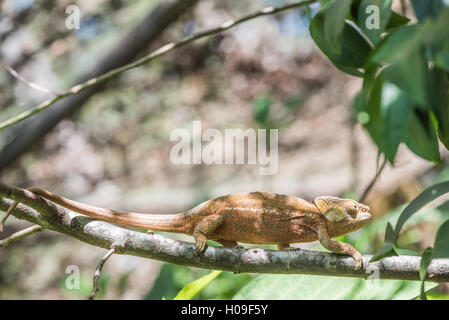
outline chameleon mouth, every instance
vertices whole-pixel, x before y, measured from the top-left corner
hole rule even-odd
[[[372,216],[368,211],[362,210],[364,211],[359,211],[359,213],[358,213],[356,218],[358,219],[356,220],[371,220]]]

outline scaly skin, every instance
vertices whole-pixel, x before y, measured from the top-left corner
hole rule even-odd
[[[353,200],[326,196],[315,198],[313,204],[297,197],[259,192],[233,194],[216,198],[205,202],[186,212],[172,215],[151,215],[111,210],[91,206],[67,199],[42,189],[30,188],[32,192],[71,210],[102,220],[121,225],[146,229],[180,233],[192,235],[195,239],[198,254],[205,250],[207,240],[214,240],[226,247],[237,247],[239,242],[247,243],[276,244],[280,250],[290,250],[289,243],[309,242],[318,240],[326,248],[335,253],[351,255],[355,261],[357,269],[363,266],[362,256],[359,251],[349,244],[332,240],[331,238],[351,232],[361,228],[371,221],[368,207]],[[8,213],[18,204],[13,203]]]

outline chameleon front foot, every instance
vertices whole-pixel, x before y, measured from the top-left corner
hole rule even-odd
[[[350,254],[354,260],[356,265],[355,270],[358,270],[362,268],[363,266],[363,257],[360,252],[356,250],[357,251],[353,252]]]
[[[195,250],[195,254],[198,255],[199,255],[206,249],[207,239],[203,234],[196,234],[194,235],[196,248]]]

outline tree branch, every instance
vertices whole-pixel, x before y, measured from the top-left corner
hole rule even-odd
[[[6,247],[24,238],[32,235],[36,233],[44,230],[42,226],[38,225],[35,225],[19,231],[4,239],[0,240],[0,248]]]
[[[237,20],[230,20],[222,23],[219,27],[201,32],[182,38],[181,40],[172,42],[141,58],[130,63],[109,71],[97,77],[92,78],[77,85],[51,99],[45,101],[33,108],[21,113],[14,117],[0,123],[0,131],[44,110],[64,98],[75,95],[89,88],[104,82],[126,71],[140,66],[175,49],[186,45],[194,41],[220,33],[246,21],[262,16],[275,14],[287,10],[310,5],[318,0],[310,0],[291,4],[276,8],[272,7],[265,8],[257,12],[243,17]]]
[[[95,271],[93,279],[93,288],[89,296],[89,300],[94,300],[98,291],[99,291],[99,280],[104,263],[115,253],[115,247],[114,243],[111,247],[111,248],[99,262]]]
[[[303,274],[388,279],[419,280],[420,257],[410,256],[389,257],[373,263],[368,263],[371,256],[364,256],[364,262],[365,270],[354,270],[355,264],[352,258],[342,255],[307,250],[291,251],[284,251],[257,249],[237,249],[209,246],[201,256],[195,255],[195,244],[173,240],[157,234],[147,234],[126,229],[87,217],[61,208],[56,209],[54,204],[23,189],[8,186],[0,182],[0,209],[6,211],[11,203],[2,197],[12,199],[27,205],[20,204],[12,213],[16,218],[23,219],[90,244],[108,249],[115,245],[115,254],[128,254],[167,262],[182,265],[208,269],[250,273]],[[428,268],[427,280],[435,282],[449,282],[449,259],[434,259]],[[55,216],[48,216],[51,211]]]

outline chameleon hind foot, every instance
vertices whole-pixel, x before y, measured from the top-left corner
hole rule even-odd
[[[292,247],[290,247],[290,244],[279,244],[277,245],[278,249],[278,250],[283,251],[297,251],[301,250],[300,248]]]
[[[216,240],[216,242],[220,243],[223,247],[230,248],[240,249],[244,249],[244,247],[240,245],[235,241],[229,240]]]

